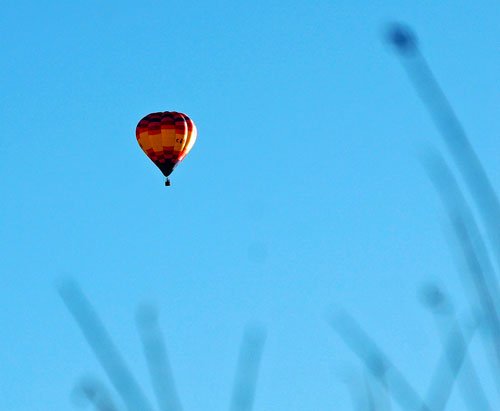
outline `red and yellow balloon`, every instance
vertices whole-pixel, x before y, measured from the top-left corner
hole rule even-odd
[[[137,140],[141,148],[144,152],[160,170],[166,178],[165,185],[170,185],[169,176],[177,165],[182,161],[192,148],[197,138],[197,130],[195,124],[186,114],[166,111],[167,112],[158,112],[149,114],[140,120],[136,129],[136,134]]]

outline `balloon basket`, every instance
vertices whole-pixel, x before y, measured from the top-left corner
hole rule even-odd
[[[165,186],[171,186],[171,183],[169,179],[167,178],[165,182]]]

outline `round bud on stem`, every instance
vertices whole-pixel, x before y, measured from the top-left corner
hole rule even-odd
[[[418,46],[416,37],[410,28],[400,23],[391,23],[388,28],[386,35],[387,41],[395,47],[399,53],[406,55],[416,53]]]

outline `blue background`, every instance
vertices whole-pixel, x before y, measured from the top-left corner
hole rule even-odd
[[[385,22],[404,20],[417,30],[423,50],[462,121],[496,188],[500,186],[498,123],[500,55],[498,51],[500,4],[496,1],[252,1],[35,2],[7,0],[0,15],[1,158],[0,345],[0,410],[72,410],[70,394],[80,376],[89,373],[105,378],[98,363],[55,290],[56,281],[69,275],[77,280],[92,301],[135,374],[152,396],[134,318],[135,309],[146,300],[158,306],[179,393],[187,411],[227,410],[242,333],[247,322],[258,321],[268,329],[256,397],[255,410],[352,410],[344,378],[362,373],[361,364],[326,323],[326,312],[340,307],[348,309],[400,367],[419,392],[425,393],[442,348],[431,315],[418,303],[418,288],[427,281],[437,281],[452,295],[459,314],[468,308],[449,242],[450,232],[443,208],[418,159],[428,145],[442,149],[441,140],[395,56],[381,39]],[[161,174],[136,145],[135,125],[149,111],[182,110],[195,120],[200,135],[194,149],[172,176],[173,187],[165,189]],[[479,339],[472,341],[474,357],[491,398],[497,401]],[[450,409],[465,409],[456,391],[451,398]]]

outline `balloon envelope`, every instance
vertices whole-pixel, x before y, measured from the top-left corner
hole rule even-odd
[[[161,171],[167,177],[170,175],[175,167],[182,161],[192,148],[197,138],[197,131],[194,122],[186,115],[182,113],[165,111],[149,114],[140,120],[136,129],[136,134],[137,140],[140,146],[145,153]]]

